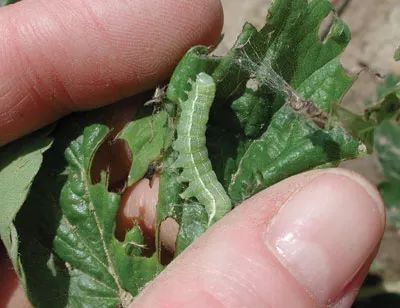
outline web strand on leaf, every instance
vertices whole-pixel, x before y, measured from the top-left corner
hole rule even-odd
[[[256,49],[252,45],[249,40],[245,45],[250,46],[256,59],[256,62],[251,58],[243,47],[239,56],[236,61],[240,69],[249,73],[252,86],[254,90],[260,86],[265,86],[275,93],[285,97],[285,103],[289,106],[296,112],[301,113],[314,122],[319,128],[325,128],[328,118],[327,114],[315,105],[312,101],[303,99],[290,85],[286,80],[273,69],[271,61],[269,57],[261,58]]]

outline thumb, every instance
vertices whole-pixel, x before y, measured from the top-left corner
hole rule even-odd
[[[384,230],[384,211],[382,202],[376,189],[359,176],[351,172],[338,169],[315,171],[296,176],[282,182],[260,193],[246,201],[214,226],[171,264],[149,285],[142,292],[133,303],[133,307],[325,307],[350,307],[375,255]]]

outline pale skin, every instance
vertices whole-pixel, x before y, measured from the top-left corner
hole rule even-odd
[[[385,221],[382,201],[376,189],[364,179],[356,174],[339,168],[302,174],[283,181],[247,200],[215,225],[178,258],[135,299],[134,307],[326,307],[350,307],[376,253],[384,231]],[[0,143],[5,144],[75,111],[96,108],[155,87],[167,79],[176,64],[187,49],[196,44],[211,45],[218,41],[223,23],[222,8],[218,0],[146,0],[84,0],[25,0],[20,3],[0,9]],[[6,264],[0,267],[0,297],[10,307],[25,307],[30,306],[14,282]],[[151,206],[150,201],[155,199],[147,196],[143,201],[145,206]]]

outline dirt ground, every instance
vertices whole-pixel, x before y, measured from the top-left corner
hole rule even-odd
[[[366,99],[374,95],[376,87],[382,79],[376,77],[376,73],[383,76],[390,73],[400,73],[400,64],[393,60],[394,51],[400,44],[400,0],[353,0],[348,2],[341,15],[352,31],[352,40],[342,57],[342,63],[350,73],[359,76],[354,86],[345,97],[343,103],[353,108],[358,109]],[[225,13],[224,39],[216,52],[223,53],[232,46],[245,21],[249,21],[256,26],[262,26],[271,0],[222,0]],[[384,237],[382,245],[377,258],[372,268],[373,272],[380,274],[383,278],[383,287],[389,292],[400,292],[400,233],[388,227]],[[362,174],[375,184],[380,183],[382,176],[373,158],[345,162],[342,166],[356,171]],[[346,0],[336,0],[337,5],[342,5]]]

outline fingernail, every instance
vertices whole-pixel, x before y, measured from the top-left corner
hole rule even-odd
[[[293,196],[278,212],[268,226],[264,238],[267,246],[276,256],[280,262],[320,305],[325,305],[339,296],[348,282],[352,279],[376,246],[382,235],[384,226],[382,203],[374,187],[366,181],[355,175],[343,171],[339,173],[333,171],[324,173],[316,178]]]

